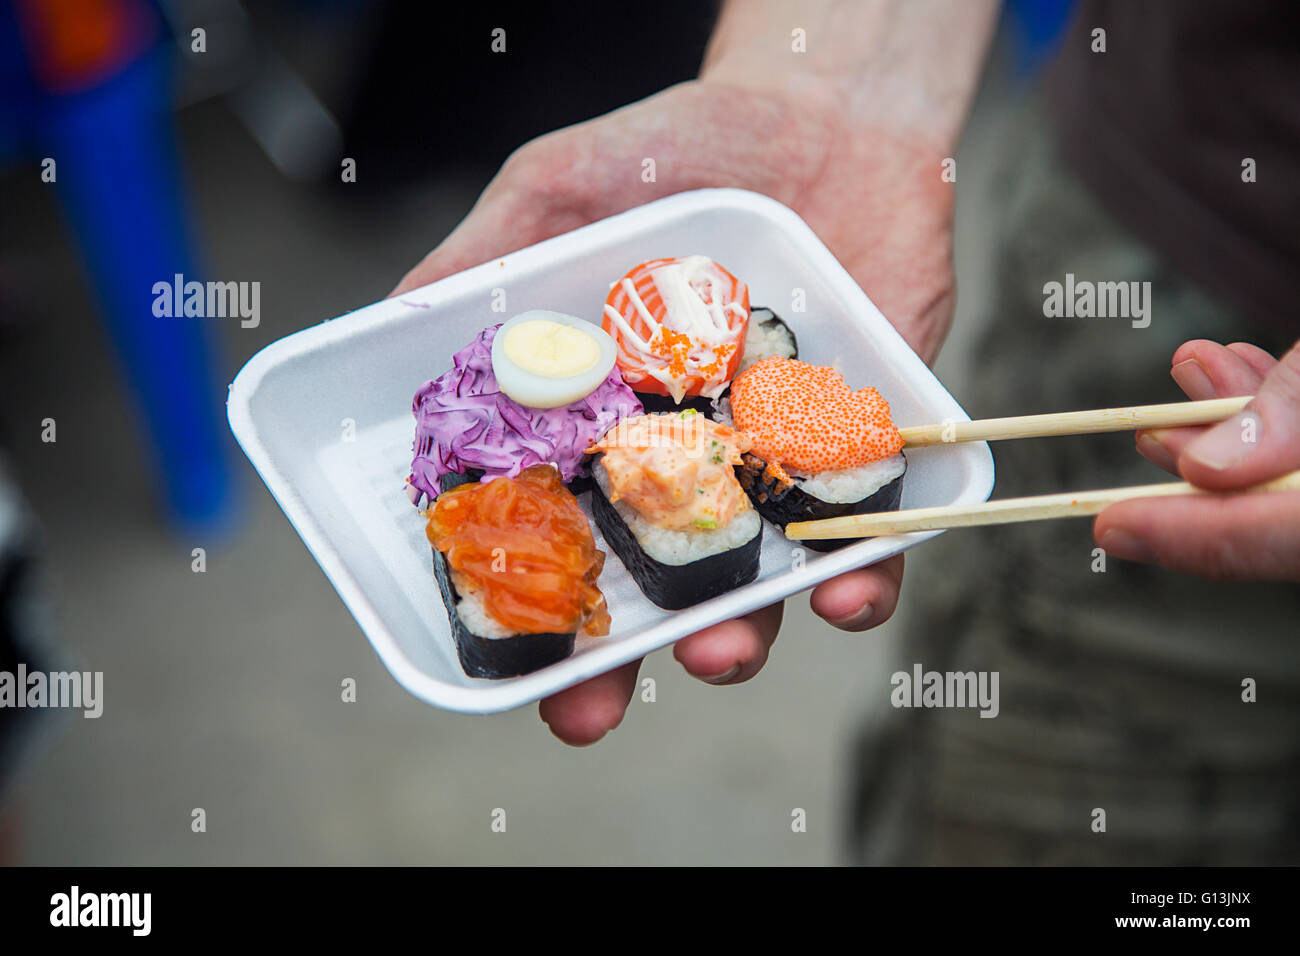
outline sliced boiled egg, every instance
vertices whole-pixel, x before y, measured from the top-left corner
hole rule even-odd
[[[502,392],[522,406],[545,409],[565,406],[585,397],[601,385],[615,365],[617,350],[614,340],[597,325],[567,314],[544,310],[532,310],[518,315],[504,323],[494,336],[491,355],[493,371]]]

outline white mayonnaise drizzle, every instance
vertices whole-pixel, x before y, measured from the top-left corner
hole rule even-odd
[[[687,334],[696,342],[703,345],[719,345],[735,339],[727,326],[718,301],[724,279],[714,262],[705,256],[690,256],[652,270],[651,277],[665,305],[665,324],[673,330]],[[697,282],[708,285],[713,303],[707,304],[693,285]]]
[[[711,258],[695,255],[663,265],[651,271],[650,276],[664,304],[663,327],[689,336],[694,346],[689,357],[697,367],[715,362],[712,347],[731,343],[740,348],[742,344],[733,330],[728,327],[726,309],[743,316],[746,309],[738,302],[720,302],[730,281]],[[666,367],[658,367],[662,359],[651,351],[650,343],[662,326],[650,313],[631,280],[624,278],[620,285],[636,312],[650,331],[649,339],[640,336],[616,309],[606,304],[603,312],[623,335],[625,350],[638,354],[646,375],[662,383],[678,403],[685,395],[685,385],[672,377]],[[716,397],[726,386],[726,360],[716,372],[710,376],[700,391],[706,397]],[[706,302],[696,286],[706,286],[711,301]]]

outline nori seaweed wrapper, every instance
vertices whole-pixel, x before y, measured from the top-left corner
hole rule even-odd
[[[434,570],[446,609],[462,667],[469,677],[497,679],[526,674],[569,657],[575,646],[575,633],[560,634],[552,633],[522,634],[500,639],[482,637],[474,633],[464,624],[456,610],[459,595],[451,579],[449,566],[444,555],[436,549],[432,549]],[[481,480],[483,473],[480,469],[470,469],[465,474],[447,473],[440,476],[441,491],[445,492],[456,486]]]
[[[661,413],[676,413],[687,409],[691,409],[710,417],[714,412],[713,400],[702,396],[684,396],[681,404],[676,404],[671,396],[639,392],[635,392],[635,397],[641,402],[646,414]]]
[[[576,633],[559,634],[553,633],[522,634],[500,639],[486,638],[473,633],[465,624],[456,610],[459,595],[451,579],[450,570],[444,554],[433,549],[434,570],[448,615],[460,662],[467,675],[475,678],[498,679],[526,674],[567,658],[573,653]]]
[[[452,488],[472,481],[477,482],[483,478],[484,472],[480,469],[470,469],[463,473],[446,473],[440,476],[440,485],[443,492],[448,491]],[[570,481],[564,483],[565,487],[576,496],[589,489],[593,483],[590,474],[590,463],[593,456],[588,455],[582,460],[585,473],[581,472]]]
[[[439,480],[442,492],[446,492],[457,486],[468,483],[480,481],[484,473],[481,469],[469,469],[464,473],[458,473],[452,472],[441,475]]]
[[[643,593],[654,603],[664,609],[676,610],[691,606],[752,582],[759,573],[762,529],[745,545],[682,565],[664,565],[647,554],[597,482],[592,480],[592,512],[605,540],[622,561]]]
[[[735,468],[738,480],[761,515],[784,530],[790,522],[899,510],[904,472],[869,496],[856,502],[844,503],[826,502],[801,490],[796,483],[776,480],[765,475],[767,461],[751,452],[742,456],[743,463]],[[863,538],[804,540],[798,544],[819,552],[830,552]]]

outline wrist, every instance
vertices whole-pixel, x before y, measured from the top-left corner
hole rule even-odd
[[[928,144],[937,155],[950,156],[955,151],[991,36],[997,8],[997,0],[967,0],[959,5],[937,9],[925,0],[826,0],[810,4],[803,0],[730,0],[722,11],[701,70],[701,79],[783,97],[795,103],[839,111],[847,126],[884,132],[897,138]]]

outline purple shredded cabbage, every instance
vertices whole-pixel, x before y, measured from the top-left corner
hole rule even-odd
[[[438,497],[441,475],[481,468],[487,476],[514,476],[527,467],[541,463],[555,463],[567,483],[583,472],[585,450],[621,418],[642,414],[643,407],[616,367],[591,394],[569,405],[551,409],[536,409],[520,405],[500,391],[492,369],[491,345],[499,324],[488,328],[454,356],[452,369],[421,387],[414,397],[412,409],[416,424],[408,495],[414,503]]]

